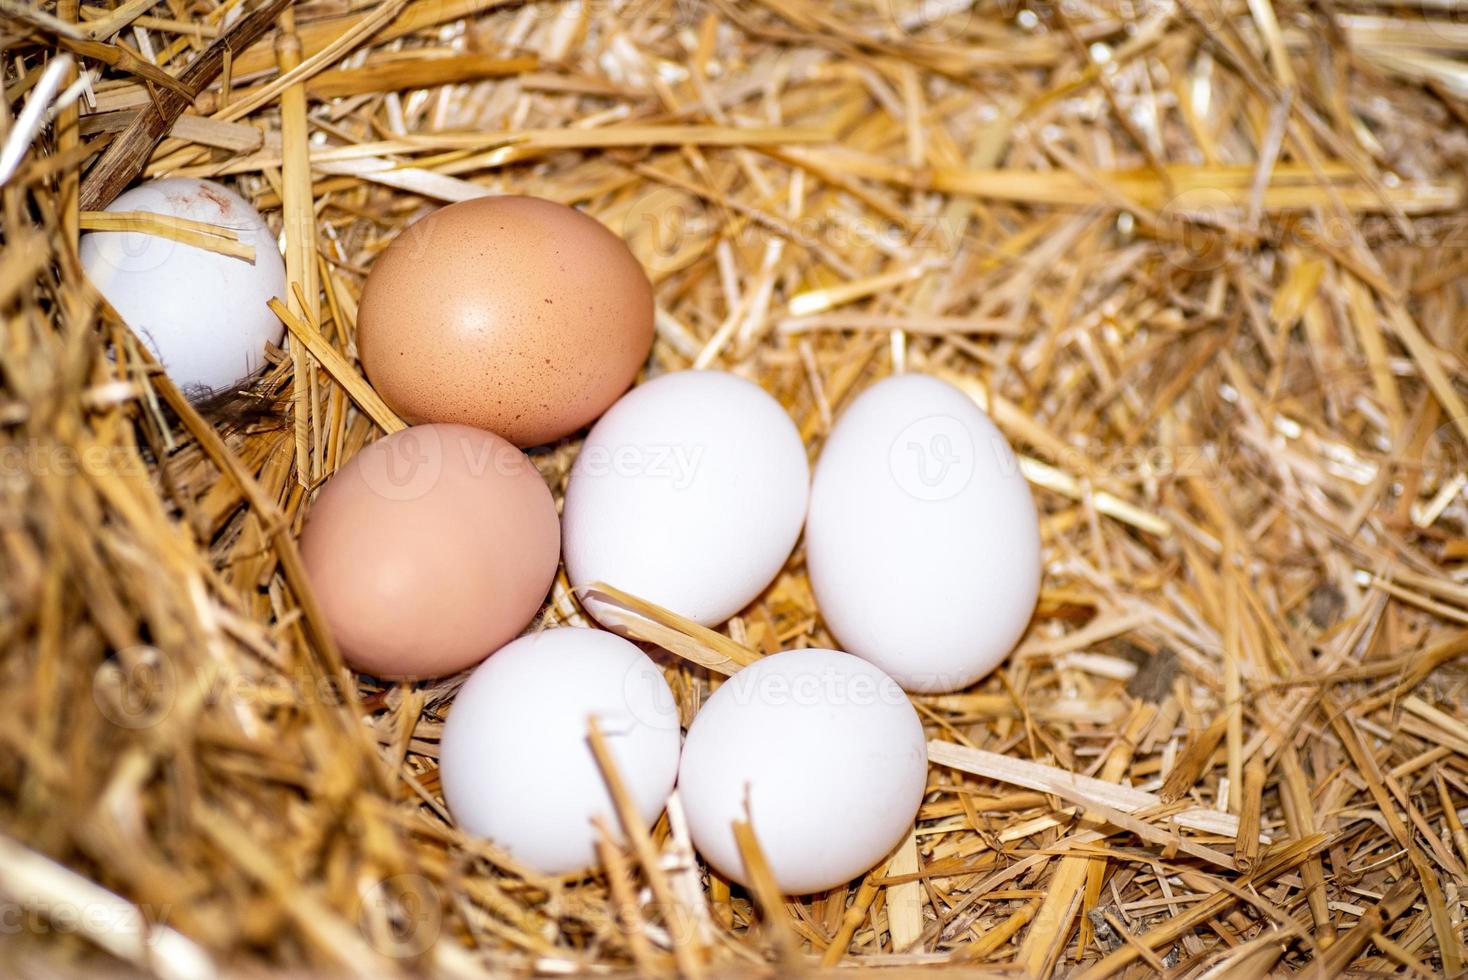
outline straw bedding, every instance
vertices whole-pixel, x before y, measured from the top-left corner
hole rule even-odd
[[[1448,4],[1241,2],[973,3],[967,0],[316,1],[264,9],[256,43],[205,53],[251,18],[240,2],[2,3],[0,23],[5,110],[0,265],[0,968],[12,976],[134,971],[149,975],[591,973],[954,966],[1009,975],[1456,973],[1464,968],[1468,714],[1462,704],[1468,617],[1463,202],[1468,32]],[[453,828],[437,791],[436,740],[456,682],[386,685],[345,671],[304,585],[294,539],[315,487],[363,444],[400,424],[362,381],[352,345],[356,299],[371,259],[406,223],[442,202],[510,190],[582,206],[629,239],[658,288],[658,337],[648,371],[724,367],[758,380],[789,408],[814,454],[846,401],[891,371],[928,371],[971,391],[1015,445],[1042,512],[1047,579],[1029,634],[999,672],[964,693],[913,698],[937,746],[915,835],[862,881],[798,902],[708,879],[675,819],[605,847],[606,871],[573,881],[543,879]],[[76,236],[138,171],[229,180],[280,228],[297,293],[284,298],[289,341],[250,385],[197,405],[173,388],[79,273]],[[797,553],[766,595],[716,634],[650,611],[643,635],[662,649],[686,721],[719,676],[762,652],[829,643]],[[574,439],[533,454],[558,494],[577,448]],[[583,621],[562,580],[538,625]]]

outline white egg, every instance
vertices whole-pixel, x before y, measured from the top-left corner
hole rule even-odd
[[[808,649],[774,654],[755,662],[724,682],[700,710],[689,730],[679,774],[679,788],[693,842],[706,861],[724,877],[748,885],[743,858],[732,829],[732,822],[748,820],[781,890],[790,894],[809,894],[846,883],[879,863],[910,831],[924,792],[927,770],[925,737],[918,715],[897,683],[869,663],[839,651]]]
[[[1034,503],[1013,451],[1002,434],[966,394],[946,382],[924,375],[902,375],[883,380],[858,396],[836,422],[816,466],[806,530],[807,567],[814,593],[827,625],[845,650],[871,661],[912,692],[938,692],[962,689],[990,672],[1011,651],[1025,631],[1038,596],[1041,573],[1040,535]]]
[[[239,196],[217,183],[187,178],[166,178],[143,184],[118,196],[106,210],[114,212],[141,211],[223,226],[238,231],[240,240],[255,247],[254,262],[217,253],[165,237],[133,232],[91,232],[81,237],[80,256],[86,275],[159,360],[175,383],[191,393],[227,387],[256,371],[264,361],[264,346],[282,341],[283,325],[266,304],[272,297],[286,297],[285,267],[275,239],[257,211]]]
[[[673,696],[658,666],[630,642],[602,630],[566,627],[530,634],[507,644],[476,668],[457,694],[440,737],[440,772],[445,801],[459,826],[498,845],[518,859],[548,875],[578,872],[596,866],[594,815],[603,817],[614,834],[619,833],[614,804],[588,742],[589,718],[596,717],[622,779],[641,816],[650,823],[657,818],[676,782],[681,729]]]
[[[799,536],[809,492],[809,465],[799,433],[782,406],[759,386],[735,375],[716,371],[685,371],[664,375],[635,388],[612,406],[590,431],[568,481],[563,510],[563,551],[569,579],[575,588],[600,581],[650,601],[707,626],[720,624],[755,599],[778,574]]]

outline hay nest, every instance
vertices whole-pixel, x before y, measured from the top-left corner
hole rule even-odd
[[[1458,659],[1468,648],[1463,196],[1468,32],[1440,3],[1150,0],[1144,4],[869,0],[414,0],[3,2],[0,306],[0,957],[11,976],[101,970],[186,978],[276,970],[353,974],[720,972],[822,965],[953,965],[1012,974],[1460,972],[1468,869],[1468,720]],[[1041,506],[1047,577],[1030,633],[1000,671],[967,692],[913,698],[937,745],[915,834],[863,881],[797,902],[731,887],[701,869],[677,820],[639,831],[594,876],[547,881],[455,830],[438,793],[436,741],[457,682],[388,685],[345,671],[304,585],[293,536],[319,482],[396,420],[375,402],[354,361],[355,304],[372,257],[409,221],[442,202],[511,190],[581,206],[627,237],[658,286],[658,337],[648,372],[717,365],[755,378],[787,405],[813,452],[851,395],[890,371],[926,371],[964,386],[1012,439]],[[281,229],[293,281],[287,345],[248,387],[198,404],[174,388],[79,273],[76,237],[130,180],[167,173],[231,181]],[[829,643],[797,553],[768,593],[716,635],[655,615],[650,624],[686,721],[721,673],[762,652]],[[558,493],[577,448],[573,440],[534,453]],[[580,621],[563,579],[542,624]]]

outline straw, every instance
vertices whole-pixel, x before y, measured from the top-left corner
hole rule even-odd
[[[1462,706],[1468,618],[1468,407],[1463,356],[1468,35],[1446,0],[1312,5],[1277,0],[1145,6],[982,5],[967,0],[511,3],[501,0],[0,3],[0,890],[19,917],[0,952],[4,973],[495,975],[739,974],[806,968],[968,969],[1037,976],[1449,974],[1468,966],[1460,909],[1468,884],[1468,713]],[[694,366],[732,370],[763,385],[790,413],[814,461],[856,395],[902,370],[941,377],[974,399],[1010,443],[1039,513],[1045,576],[1026,636],[995,672],[964,691],[912,697],[933,755],[912,833],[866,874],[818,896],[779,896],[756,825],[740,827],[755,887],[736,886],[696,859],[680,804],[648,827],[595,739],[618,811],[598,830],[601,868],[550,879],[456,827],[442,797],[437,743],[461,678],[391,684],[346,670],[294,543],[319,486],[365,445],[403,427],[358,361],[356,323],[366,271],[403,228],[440,204],[509,192],[581,207],[627,241],[655,283],[657,339],[641,379]],[[256,376],[212,397],[180,391],[82,274],[76,243],[87,230],[160,235],[247,261],[259,256],[229,228],[104,210],[126,187],[165,174],[222,179],[259,208],[284,251],[290,283],[272,306],[287,330]],[[607,581],[574,591],[562,576],[534,626],[615,628],[658,660],[685,725],[725,677],[780,649],[841,646],[820,614],[800,544],[767,589],[728,623],[707,629]],[[559,502],[581,442],[580,433],[530,454]],[[788,749],[816,770],[832,750],[818,740]],[[682,574],[718,571],[691,555]]]

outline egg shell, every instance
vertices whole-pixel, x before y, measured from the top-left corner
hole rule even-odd
[[[445,800],[461,828],[489,839],[538,871],[554,875],[583,871],[596,865],[594,816],[601,816],[615,833],[619,822],[602,773],[588,744],[588,718],[596,717],[620,776],[641,817],[650,824],[656,820],[672,790],[677,772],[681,733],[674,697],[658,666],[631,643],[601,630],[565,627],[538,632],[511,642],[476,669],[456,695],[440,738],[440,773]]]
[[[192,220],[232,229],[256,251],[253,263],[164,237],[134,232],[91,232],[80,237],[80,258],[87,276],[163,366],[170,379],[193,396],[231,386],[263,366],[265,345],[282,342],[283,324],[265,304],[272,298],[285,296],[285,268],[275,238],[257,211],[238,195],[218,183],[177,176],[148,182],[120,194],[106,209],[110,212],[140,211]]]
[[[679,772],[679,790],[693,842],[706,861],[724,877],[746,885],[750,882],[730,824],[748,818],[781,891],[794,895],[822,891],[850,881],[879,863],[910,831],[926,786],[927,758],[923,727],[909,700],[896,683],[871,664],[839,651],[808,649],[767,655],[725,681],[703,706],[689,728]]]
[[[721,371],[681,371],[646,381],[617,402],[590,431],[570,475],[563,505],[564,558],[568,575],[575,588],[601,581],[710,627],[723,622],[757,597],[781,569],[799,535],[808,496],[809,468],[802,440],[784,409],[757,384]],[[596,616],[599,606],[589,601],[587,608]]]
[[[806,560],[811,584],[823,617],[842,648],[875,663],[912,692],[941,692],[963,689],[991,671],[1012,650],[1025,631],[1040,591],[1041,557],[1038,518],[1030,491],[1007,440],[966,394],[940,379],[911,373],[882,380],[858,396],[836,422],[817,462],[806,529]]]
[[[537,613],[556,573],[560,532],[554,501],[543,479],[523,452],[492,433],[461,425],[426,425],[399,431],[364,447],[327,481],[311,507],[301,538],[302,556],[317,599],[345,657],[354,668],[382,677],[424,678],[447,675],[469,667],[520,633]]]
[[[363,291],[358,317],[358,347],[363,368],[380,395],[406,419],[419,422],[458,422],[488,429],[521,446],[543,445],[593,422],[630,385],[648,355],[653,337],[654,300],[647,276],[624,242],[593,218],[567,206],[531,197],[499,196],[456,203],[428,215],[406,228],[374,262]]]

